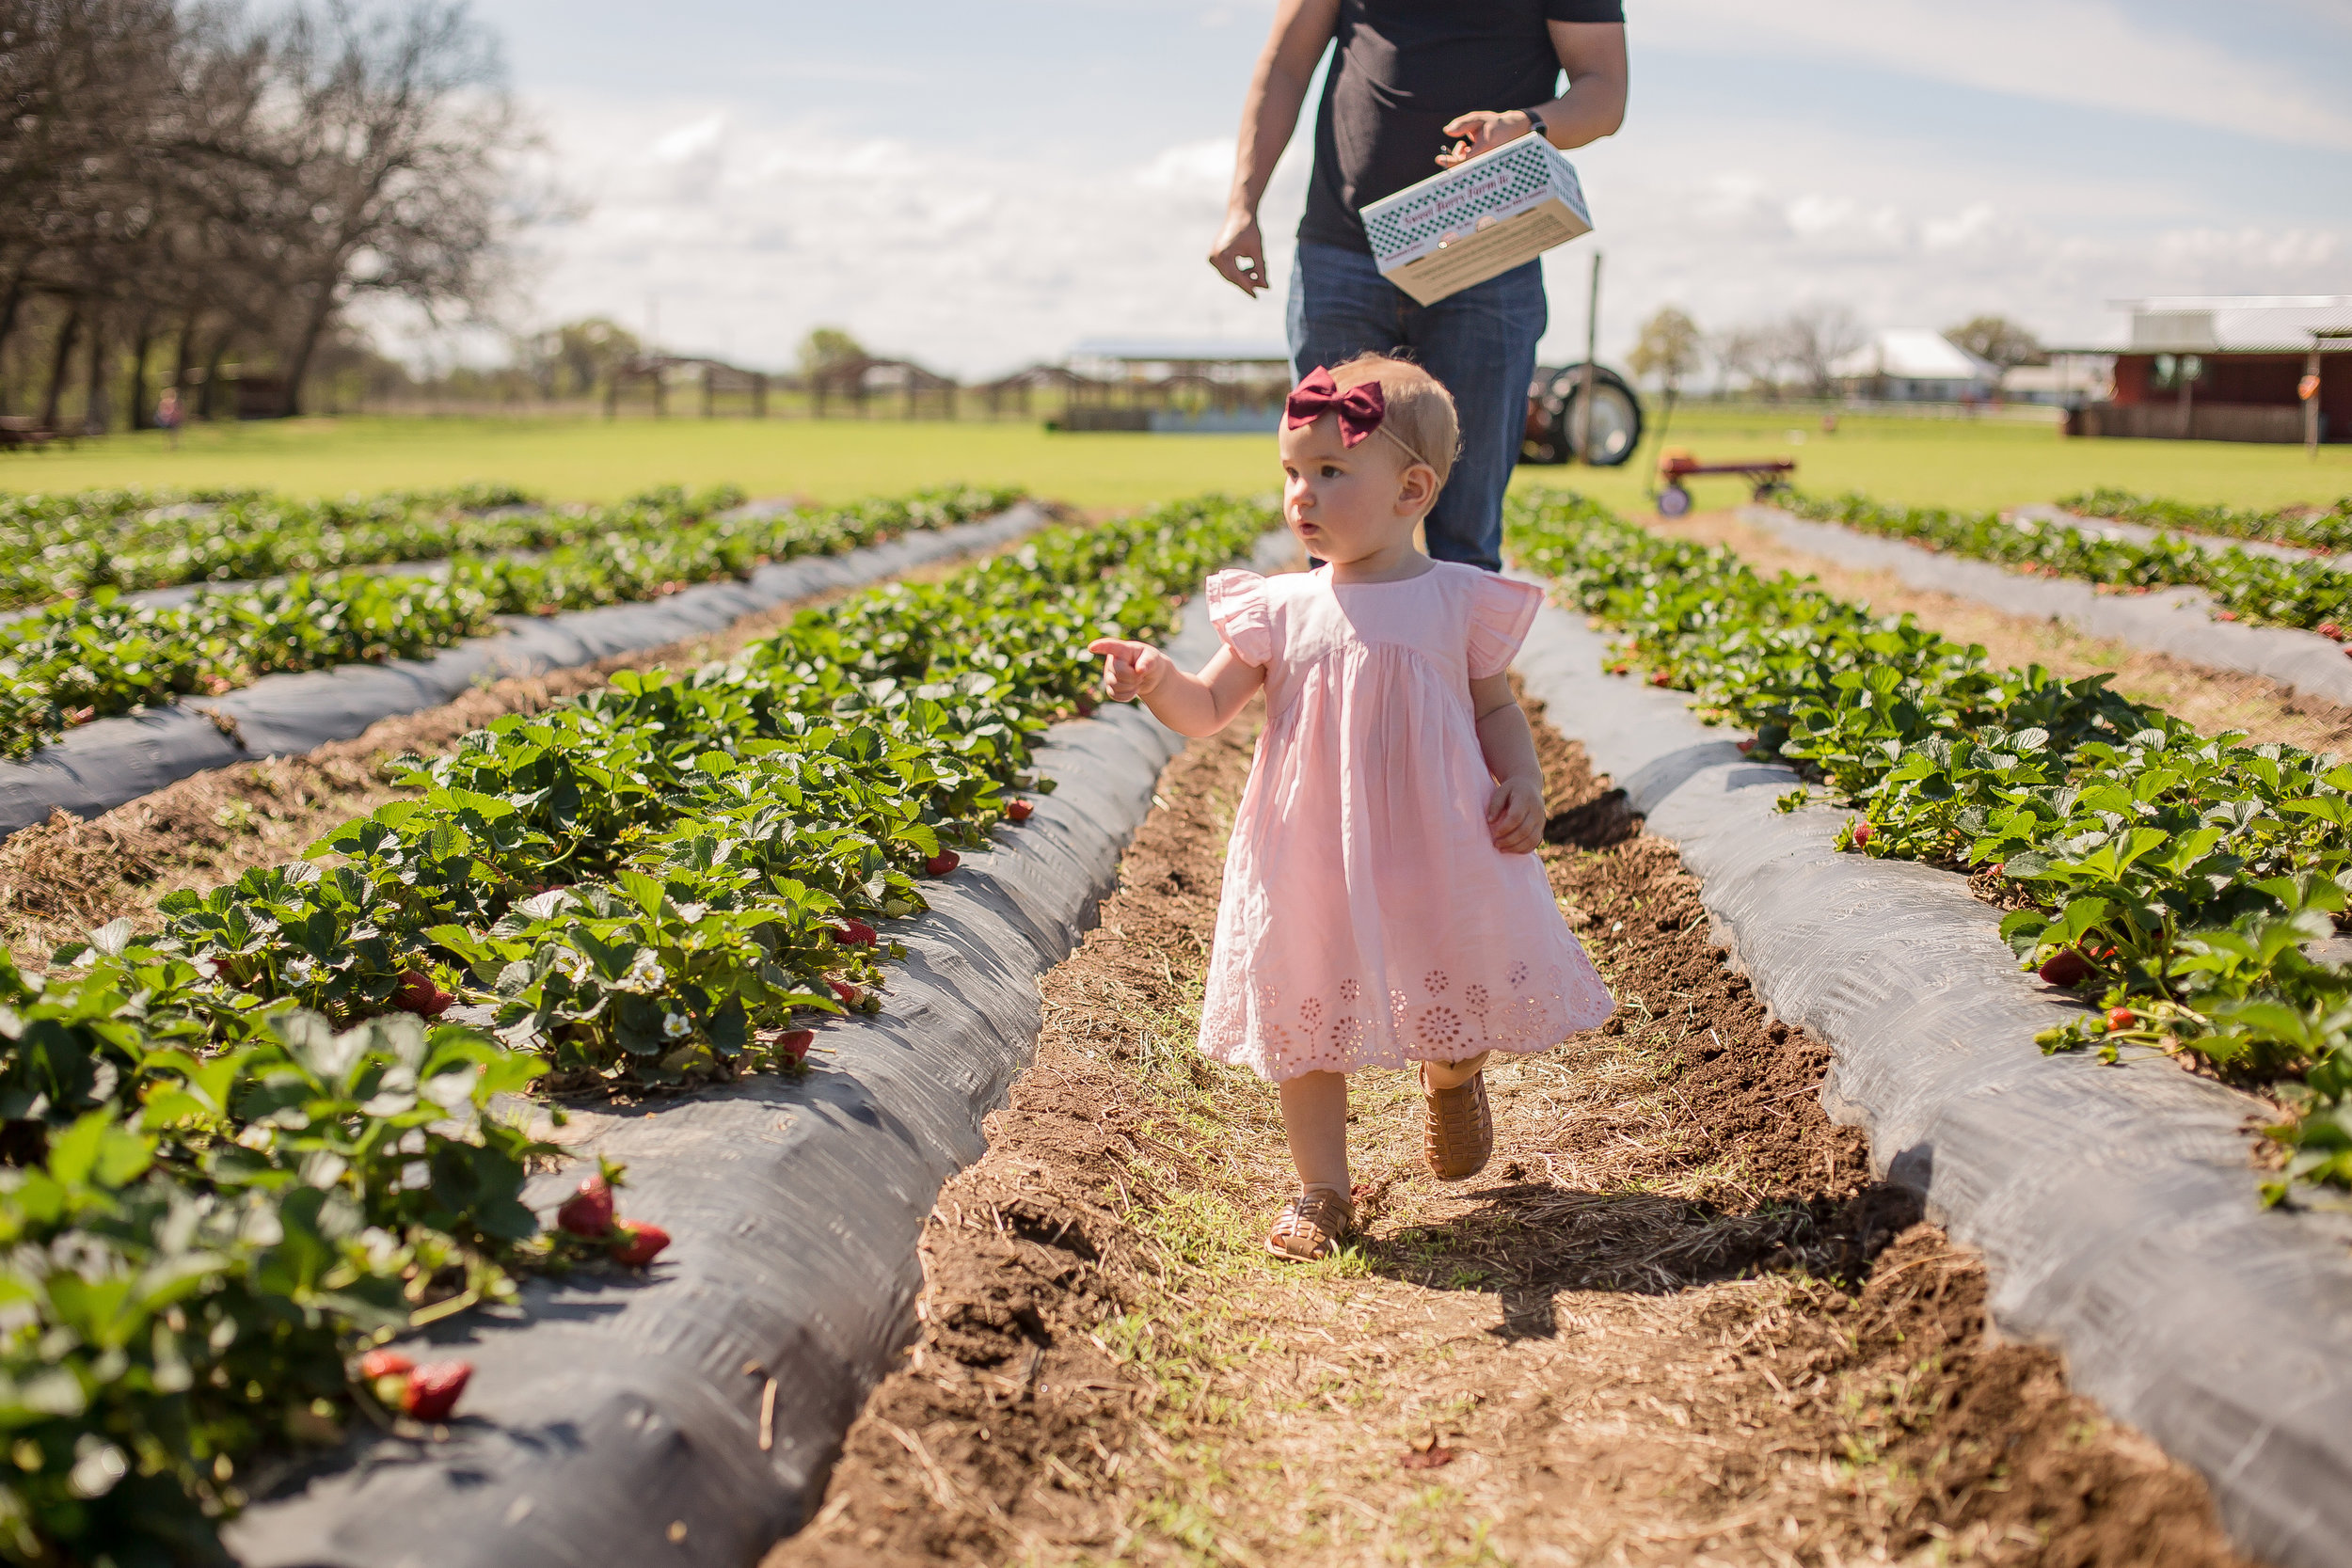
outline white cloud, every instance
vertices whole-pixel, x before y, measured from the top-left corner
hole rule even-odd
[[[2344,109],[2332,72],[2324,85],[2272,62],[2233,56],[2212,40],[2162,30],[2113,0],[1983,0],[1959,7],[1947,0],[1808,0],[1797,6],[1757,6],[1754,0],[1645,0],[1632,14],[1632,33],[1640,44],[1730,50],[1756,56],[1858,61],[1973,88],[2187,123],[2276,141],[2339,150],[2352,150],[2352,113]]]
[[[1804,301],[1832,300],[1848,305],[1871,326],[1946,325],[1989,309],[2019,318],[2054,341],[2089,342],[2112,339],[2122,322],[2106,301],[2142,293],[2330,292],[2340,289],[2352,233],[2311,228],[2174,226],[2139,233],[2081,227],[1979,197],[1952,199],[1930,184],[1906,201],[1809,184],[1821,171],[1810,169],[1781,182],[1749,173],[1717,175],[1683,183],[1614,181],[1601,209],[1608,262],[1602,334],[1605,352],[1623,353],[1641,320],[1661,304],[1676,303],[1709,329],[1772,318]],[[1554,357],[1570,357],[1582,337],[1581,245],[1550,261],[1554,329],[1548,350]],[[1848,185],[1876,191],[1878,182],[1849,176]]]
[[[643,329],[649,297],[657,299],[662,345],[770,367],[788,363],[799,337],[817,324],[842,324],[879,351],[905,354],[969,379],[1058,356],[1080,338],[1116,333],[1280,341],[1279,302],[1245,299],[1206,266],[1232,170],[1232,141],[1179,143],[1139,166],[1089,173],[1035,160],[985,157],[933,144],[856,140],[814,124],[751,126],[729,115],[578,103],[550,112],[551,141],[591,209],[586,218],[541,235],[533,316],[543,322],[604,311]],[[1295,161],[1281,171],[1268,207],[1269,248],[1284,269],[1304,176]]]
[[[1060,355],[1080,338],[1133,334],[1279,341],[1281,295],[1250,301],[1215,277],[1203,261],[1222,215],[1233,142],[1176,124],[1166,146],[1105,166],[1049,145],[998,153],[938,139],[875,140],[818,114],[782,122],[743,103],[580,96],[541,101],[558,177],[592,203],[585,218],[543,231],[531,325],[604,312],[642,328],[653,296],[665,346],[781,367],[809,326],[839,323],[874,345],[974,379]],[[1596,244],[1608,251],[1603,348],[1621,356],[1643,315],[1671,301],[1711,328],[1770,316],[1808,299],[1841,300],[1875,325],[1939,325],[1998,309],[2058,340],[2090,341],[2118,325],[2104,301],[2141,293],[2339,291],[2352,252],[2352,216],[2316,200],[2298,217],[2232,206],[2230,191],[2188,189],[2159,158],[2090,166],[2033,155],[1994,158],[1967,135],[1897,140],[1840,118],[1755,122],[1750,112],[1693,103],[1577,155],[1601,230],[1551,260],[1554,358],[1581,352],[1585,257]],[[1273,276],[1286,281],[1309,150],[1302,134],[1280,167],[1263,216]],[[1860,26],[1853,0],[1820,0],[1802,16],[1776,12],[1774,48],[1803,47],[1825,13]],[[1877,40],[1840,45],[1891,53],[1926,11],[1913,0],[1883,0]],[[2045,0],[2058,37],[2074,38],[2112,13],[2089,0]],[[1655,0],[1643,16],[1720,17],[1738,0]],[[2253,80],[2221,60],[2210,79],[2225,101]],[[2180,61],[2138,88],[2148,98],[2174,97]],[[1761,25],[1744,7],[1713,39]],[[1972,46],[1981,55],[1990,22],[1970,11]],[[1908,49],[1941,48],[1931,17]],[[2008,18],[2018,0],[1991,0],[1993,19]]]

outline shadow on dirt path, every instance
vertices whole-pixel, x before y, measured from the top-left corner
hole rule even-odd
[[[1577,748],[1539,726],[1556,831],[1546,854],[1556,890],[1623,1006],[1608,1025],[1491,1074],[1499,1150],[1484,1176],[1446,1188],[1420,1168],[1418,1095],[1405,1073],[1362,1074],[1351,1087],[1363,1235],[1339,1259],[1308,1267],[1274,1263],[1259,1240],[1291,1177],[1267,1086],[1201,1062],[1190,1048],[1227,826],[1256,730],[1247,721],[1173,763],[1097,932],[1045,981],[1048,1030],[981,1163],[948,1184],[927,1229],[923,1334],[852,1430],[821,1512],[764,1566],[1006,1562],[1836,1564],[1894,1561],[2193,1567],[2232,1563],[2200,1480],[2068,1391],[2056,1356],[1987,1338],[1982,1268],[1919,1218],[1908,1194],[1870,1181],[1860,1133],[1829,1123],[1816,1101],[1826,1049],[1771,1019],[1709,942],[1694,887],[1671,849],[1609,803]]]

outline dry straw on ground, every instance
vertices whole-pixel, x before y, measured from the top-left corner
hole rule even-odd
[[[1669,847],[1605,811],[1554,820],[1596,844],[1547,850],[1556,888],[1626,1006],[1617,1020],[1550,1054],[1493,1071],[1500,1150],[1484,1177],[1445,1189],[1419,1170],[1416,1095],[1403,1073],[1359,1077],[1352,1132],[1366,1219],[1362,1239],[1330,1263],[1279,1265],[1259,1239],[1291,1177],[1267,1087],[1200,1061],[1189,1049],[1228,816],[1248,768],[1248,732],[1198,744],[1171,768],[1099,928],[1044,984],[1050,1028],[980,1164],[948,1184],[927,1231],[923,1336],[857,1423],[821,1512],[766,1565],[987,1563],[1837,1564],[1888,1561],[2128,1565],[2231,1563],[2199,1481],[2068,1392],[2054,1356],[1986,1338],[1982,1269],[1867,1173],[1859,1135],[1827,1123],[1814,1098],[1826,1053],[1771,1019],[1708,942],[1693,888]],[[1580,752],[1544,734],[1554,810],[1600,797]]]

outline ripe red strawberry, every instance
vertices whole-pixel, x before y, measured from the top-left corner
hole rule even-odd
[[[1017,799],[1009,802],[1006,808],[1006,815],[1009,820],[1015,822],[1026,821],[1034,812],[1034,802],[1025,799]]]
[[[2092,970],[2089,960],[2075,949],[2064,949],[2043,961],[2037,972],[2042,980],[2054,986],[2070,989],[2079,986],[2091,975]]]
[[[474,1369],[466,1360],[450,1360],[424,1364],[410,1374],[402,1406],[405,1413],[423,1422],[445,1421],[454,1410]]]
[[[2237,618],[2236,612],[2225,610],[2216,612],[2215,620],[2225,622],[2234,622]]]
[[[878,942],[878,934],[874,927],[863,921],[852,917],[844,917],[842,923],[834,929],[835,942],[843,945],[875,945]]]
[[[373,1382],[377,1379],[407,1373],[415,1368],[412,1359],[395,1350],[376,1349],[366,1354],[360,1360],[358,1370],[363,1379]]]
[[[2119,1006],[2108,1010],[2106,1016],[2106,1024],[2110,1031],[2121,1031],[2132,1028],[2137,1019],[2132,1008]]]
[[[1856,823],[1851,830],[1851,839],[1856,847],[1865,847],[1871,840],[1875,832],[1873,824],[1866,820]]]
[[[813,1044],[816,1032],[812,1029],[803,1028],[789,1031],[783,1035],[778,1042],[780,1048],[796,1061],[804,1061]]]
[[[857,986],[845,980],[828,976],[828,982],[844,1007],[854,1008],[859,1004],[863,993]]]
[[[1081,717],[1089,717],[1096,711],[1098,705],[1097,700],[1089,694],[1081,694],[1075,701],[1075,708]]]
[[[939,854],[927,859],[924,863],[928,873],[934,878],[944,878],[955,870],[960,863],[960,857],[954,850],[944,850]]]
[[[1671,685],[1671,674],[1663,670],[1653,672],[1650,677],[1650,683],[1657,687],[1664,688]]]
[[[1737,749],[1743,754],[1751,753],[1756,743],[1755,739],[1750,738],[1737,741]]]
[[[2005,875],[2005,862],[2003,863],[1994,863],[1991,868],[1992,874],[1997,877]]]
[[[2320,624],[2315,629],[2319,635],[2334,640],[2342,641],[2344,635],[2341,625],[2332,621]]]
[[[660,1227],[646,1222],[625,1220],[618,1225],[616,1237],[609,1245],[610,1256],[627,1267],[643,1268],[652,1261],[670,1244],[671,1237]]]
[[[418,971],[410,970],[402,974],[391,995],[391,1005],[397,1009],[426,1018],[437,1017],[454,1004],[456,997],[440,990],[429,976]]]
[[[558,1227],[572,1235],[592,1240],[603,1238],[612,1227],[615,1215],[614,1200],[611,1186],[601,1175],[587,1177],[557,1211],[556,1221]]]

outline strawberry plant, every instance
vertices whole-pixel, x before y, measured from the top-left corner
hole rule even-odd
[[[2102,487],[2059,499],[2058,506],[2081,515],[2114,519],[2181,531],[2257,540],[2333,554],[2352,550],[2352,496],[2342,499],[2329,507],[2296,506],[2269,509],[2236,508],[2224,504],[2201,505]]]
[[[2352,858],[2352,764],[2234,734],[2212,736],[2110,690],[2105,674],[2066,682],[2039,668],[1997,670],[1980,648],[1953,643],[1902,617],[1880,617],[1787,575],[1765,579],[1724,550],[1658,537],[1580,499],[1516,502],[1510,536],[1522,562],[1559,579],[1562,594],[1621,636],[1612,669],[1645,669],[1695,693],[1709,715],[1755,729],[1749,754],[1785,759],[1867,815],[1840,833],[1840,847],[1934,863],[1979,876],[2010,911],[2001,927],[2026,967],[2099,1007],[2042,1038],[2048,1050],[2094,1047],[2113,1057],[2124,1043],[2182,1053],[2296,1102],[2299,1115],[2275,1130],[2296,1177],[2352,1185],[2346,1100],[2352,1093],[2352,974],[2312,960],[2302,944],[2330,935],[2346,918],[2343,880]]]
[[[911,530],[943,528],[1005,508],[1014,499],[1009,491],[952,490],[825,511],[699,520],[705,508],[736,495],[657,497],[660,504],[603,515],[575,541],[532,557],[457,558],[442,577],[386,576],[356,570],[200,592],[189,604],[165,607],[136,604],[110,585],[0,626],[0,754],[22,757],[79,723],[190,696],[223,693],[272,673],[423,656],[496,629],[499,614],[536,615],[655,598],[692,583],[748,576],[764,562],[818,553],[837,553]]]
[[[2352,576],[2322,561],[2291,561],[2233,548],[2210,550],[2188,539],[2169,535],[2145,543],[2106,537],[2067,525],[1944,509],[1892,506],[1851,493],[1834,501],[1801,496],[1784,498],[1782,504],[1799,515],[2038,574],[2084,579],[2120,592],[2185,585],[2205,590],[2216,603],[2217,618],[2309,629],[2340,627],[2352,596]]]
[[[760,1069],[804,1072],[818,1015],[876,1007],[898,946],[885,923],[920,910],[927,864],[984,844],[1012,798],[1051,788],[1030,771],[1035,740],[1087,690],[1091,637],[1161,635],[1181,597],[1273,523],[1265,509],[1209,499],[1093,529],[1059,530],[941,583],[891,586],[814,611],[723,665],[636,676],[531,718],[507,718],[403,774],[415,793],[325,836],[306,861],[165,899],[163,930],[140,936],[120,921],[58,951],[45,975],[0,967],[0,1109],[10,1124],[0,1184],[0,1418],[15,1465],[0,1471],[0,1540],[13,1557],[42,1561],[205,1560],[252,1458],[334,1441],[354,1416],[439,1421],[455,1414],[468,1369],[377,1352],[381,1338],[480,1302],[511,1299],[516,1272],[593,1258],[596,1266],[647,1267],[671,1242],[654,1220],[614,1212],[611,1168],[564,1204],[549,1235],[519,1200],[528,1162],[550,1154],[490,1105],[557,1072],[570,1085],[702,1082]],[[427,1021],[444,998],[494,1009],[496,1035]]]

